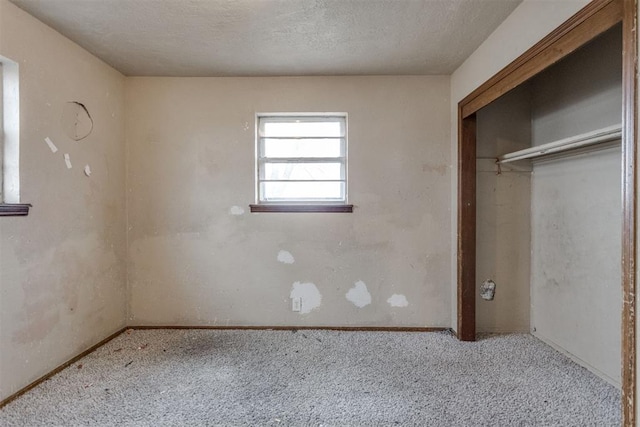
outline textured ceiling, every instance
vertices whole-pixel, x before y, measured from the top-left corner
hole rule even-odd
[[[135,76],[238,76],[451,74],[512,11],[523,0],[10,0],[15,4],[76,42],[126,75]]]

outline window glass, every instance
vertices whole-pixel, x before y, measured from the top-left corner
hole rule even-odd
[[[347,166],[346,115],[288,116],[277,116],[266,115],[258,117],[257,158],[257,202],[267,204],[304,203],[347,203]]]

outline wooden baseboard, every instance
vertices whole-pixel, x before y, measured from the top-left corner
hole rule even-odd
[[[394,332],[434,332],[451,331],[451,328],[441,327],[396,327],[344,326],[205,326],[177,326],[155,325],[140,325],[138,326],[131,326],[126,329],[142,330],[159,329],[196,329],[219,330],[282,330],[286,331],[301,330],[324,330],[347,331],[371,331]]]
[[[127,328],[126,327],[119,330],[71,359],[56,368],[50,372],[44,375],[20,390],[1,401],[0,402],[0,409],[9,403],[27,392],[58,373],[94,351],[105,344],[124,332]]]

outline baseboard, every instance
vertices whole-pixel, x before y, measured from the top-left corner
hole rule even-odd
[[[94,351],[105,344],[124,332],[127,328],[125,327],[112,334],[98,343],[92,346],[59,366],[18,391],[14,393],[0,402],[0,409],[9,403],[27,392],[58,373]]]
[[[583,367],[598,377],[620,390],[621,388],[621,383],[615,380],[608,375],[603,372],[562,347],[546,337],[532,330],[531,335],[548,345],[574,362],[579,365]]]
[[[216,326],[198,325],[194,326],[156,325],[139,325],[137,326],[130,326],[126,329],[142,330],[161,329],[196,329],[219,330],[283,330],[287,331],[300,330],[327,330],[344,331],[401,332],[436,332],[451,331],[451,328],[441,327],[388,327],[354,326]]]

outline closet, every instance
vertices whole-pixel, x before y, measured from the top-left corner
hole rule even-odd
[[[622,27],[620,23],[529,80],[476,112],[476,207],[475,276],[476,290],[487,279],[495,282],[495,297],[491,300],[476,298],[476,327],[479,332],[528,332],[562,352],[609,382],[620,387],[622,290],[621,283],[622,177],[621,138],[622,106]]]

